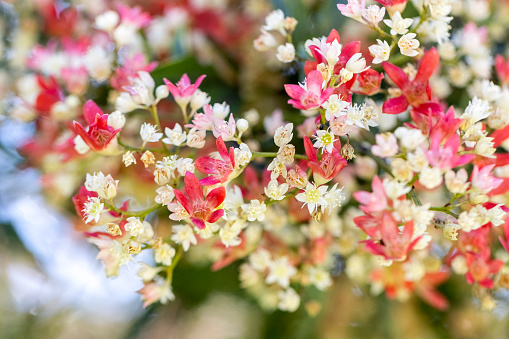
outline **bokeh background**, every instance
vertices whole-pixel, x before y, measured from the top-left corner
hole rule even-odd
[[[198,266],[183,262],[176,270],[173,286],[177,300],[167,305],[156,304],[144,309],[136,291],[143,286],[134,265],[123,267],[117,278],[106,279],[101,262],[95,259],[98,250],[84,240],[74,228],[72,203],[41,189],[41,172],[29,166],[18,149],[34,134],[35,126],[10,119],[5,114],[12,104],[3,102],[0,120],[0,338],[188,338],[192,339],[283,338],[509,338],[508,296],[497,295],[498,304],[492,313],[490,305],[480,305],[478,300],[461,277],[456,277],[440,288],[452,303],[447,312],[437,311],[415,297],[404,303],[387,300],[384,295],[374,297],[365,289],[349,281],[340,264],[333,288],[315,297],[323,301],[322,306],[310,304],[291,314],[278,311],[266,312],[239,287],[238,266],[234,264],[217,272],[211,272],[209,265]],[[215,102],[228,101],[234,112],[255,108],[263,115],[285,105],[287,99],[282,90],[283,82],[297,82],[297,71],[291,68],[278,69],[251,47],[265,14],[272,8],[279,8],[299,21],[294,39],[302,42],[311,37],[327,35],[332,27],[337,29],[346,42],[368,36],[362,26],[341,16],[336,8],[337,1],[323,0],[235,1],[215,0],[209,1],[234,10],[253,11],[251,26],[242,38],[227,48],[218,41],[206,52],[201,49],[175,48],[173,58],[158,67],[153,74],[158,83],[163,76],[173,80],[187,72],[193,79],[205,72],[208,76],[202,90],[209,92]],[[0,25],[2,45],[0,73],[0,97],[5,98],[10,90],[9,78],[18,73],[27,56],[26,51],[38,41],[40,28],[46,23],[39,9],[43,0],[0,1]],[[96,1],[58,1],[59,5],[93,7]],[[150,8],[166,1],[123,1]]]

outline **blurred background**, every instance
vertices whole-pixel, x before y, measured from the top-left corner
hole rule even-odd
[[[509,338],[509,329],[507,296],[497,295],[499,303],[493,312],[484,311],[492,305],[480,305],[461,276],[454,278],[440,289],[452,303],[448,312],[437,311],[415,297],[404,303],[387,300],[384,295],[374,297],[364,288],[349,281],[342,267],[338,268],[334,286],[327,292],[316,296],[323,304],[308,303],[296,312],[265,311],[239,287],[238,265],[234,264],[213,273],[208,265],[197,267],[184,262],[177,267],[173,287],[177,300],[167,305],[154,304],[144,309],[137,292],[143,285],[133,265],[122,268],[117,278],[106,279],[102,264],[96,257],[98,249],[87,242],[74,228],[72,203],[69,198],[75,191],[59,192],[42,189],[43,175],[29,165],[18,150],[33,136],[35,125],[7,118],[6,112],[13,103],[3,103],[0,122],[0,338],[187,338],[191,339],[284,338]],[[221,6],[231,12],[241,11],[251,13],[251,19],[244,35],[228,49],[221,44],[238,28],[232,25],[223,37],[207,36],[204,27],[200,32],[210,39],[209,50],[181,47],[173,49],[173,57],[161,63],[153,73],[156,80],[165,77],[177,80],[182,73],[188,73],[192,79],[205,72],[208,77],[203,89],[211,94],[215,102],[229,101],[233,112],[256,108],[262,116],[285,104],[282,84],[289,81],[297,82],[297,72],[290,68],[280,70],[264,61],[262,55],[253,49],[252,44],[265,15],[273,8],[279,8],[299,21],[294,38],[299,41],[316,36],[327,35],[333,27],[340,32],[342,41],[350,41],[361,34],[364,27],[342,17],[336,9],[337,1],[319,0],[230,1],[226,0],[194,0],[201,5]],[[10,90],[9,77],[20,71],[15,64],[22,65],[27,52],[41,37],[35,32],[48,23],[42,8],[57,5],[66,7],[87,8],[104,1],[18,1],[0,1],[2,41],[2,52],[0,97],[4,98]],[[129,4],[143,5],[145,9],[157,8],[173,1],[123,1]],[[59,186],[72,187],[69,183],[63,182]],[[174,45],[182,44],[176,38]]]

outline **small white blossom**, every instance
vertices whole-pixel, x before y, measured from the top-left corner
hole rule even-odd
[[[171,236],[171,240],[178,244],[181,244],[184,251],[188,250],[191,244],[195,245],[197,244],[197,240],[195,236],[192,228],[188,225],[173,225],[172,230],[173,235]]]
[[[179,175],[184,176],[188,172],[194,173],[195,171],[195,166],[193,162],[193,159],[189,158],[179,158],[177,161],[177,170],[179,174]]]
[[[149,142],[155,142],[159,141],[162,137],[164,133],[157,133],[157,127],[148,123],[143,123],[140,130],[140,135],[144,143]]]
[[[247,216],[248,221],[263,221],[265,218],[266,206],[264,202],[260,203],[260,201],[258,200],[250,200],[252,201],[248,204],[243,204],[241,207],[243,211]]]
[[[390,33],[392,35],[400,34],[404,34],[408,32],[408,27],[412,26],[413,20],[414,19],[408,18],[403,19],[400,12],[398,11],[397,11],[393,14],[392,19],[385,19],[384,22],[387,26],[391,28]]]
[[[343,83],[348,81],[352,79],[354,74],[362,73],[370,67],[366,67],[366,60],[362,57],[362,53],[356,53],[350,58],[346,64],[345,68],[341,69],[340,74],[339,74],[341,78]]]
[[[317,130],[316,133],[317,133],[315,141],[316,142],[312,145],[316,148],[322,148],[322,153],[325,149],[328,153],[332,153],[332,152],[334,148],[335,135],[332,133],[328,131],[322,130]]]
[[[293,136],[293,123],[289,123],[284,126],[281,126],[276,129],[274,136],[274,140],[275,144],[279,147],[281,147],[286,144],[287,144],[292,140]]]
[[[278,60],[284,63],[288,63],[292,62],[295,58],[295,49],[294,45],[290,43],[285,43],[287,44],[278,46],[276,56]]]
[[[338,94],[332,94],[327,100],[322,106],[326,110],[325,115],[326,120],[329,121],[334,117],[338,117],[341,115],[345,115],[348,107],[350,106],[350,103],[342,100]]]
[[[294,289],[290,288],[289,288],[285,291],[280,291],[278,294],[279,299],[278,308],[282,311],[293,312],[297,310],[299,308],[300,304],[300,297]]]
[[[385,7],[381,7],[381,8],[375,5],[371,5],[366,8],[362,10],[362,15],[367,22],[372,24],[376,27],[380,21],[382,21],[383,18],[385,14]]]
[[[179,146],[186,141],[186,132],[183,132],[182,128],[180,124],[176,123],[173,129],[171,129],[167,127],[165,129],[165,136],[166,134],[167,138],[162,139],[162,142],[167,144],[171,144],[175,146]]]
[[[133,152],[129,151],[127,151],[123,156],[122,160],[125,166],[127,167],[131,165],[132,164],[136,164],[136,160],[133,154]]]
[[[239,167],[243,167],[246,165],[251,161],[252,157],[252,153],[246,143],[241,143],[239,147],[234,149],[235,163],[236,167],[241,168]]]
[[[115,11],[109,10],[97,16],[95,20],[95,27],[101,30],[108,32],[112,32],[113,30],[117,25],[119,21],[119,14]]]
[[[342,202],[345,198],[342,192],[343,188],[337,188],[338,184],[336,183],[329,191],[325,193],[324,197],[325,201],[326,199],[327,205],[322,205],[321,207],[323,213],[326,209],[328,209],[329,213],[336,207],[340,207]]]
[[[90,152],[90,148],[85,142],[82,138],[81,136],[77,135],[73,140],[75,146],[74,147],[76,151],[80,154],[86,154],[89,150]]]
[[[271,175],[271,180],[277,179],[281,175],[286,178],[287,174],[287,170],[286,166],[282,161],[277,158],[274,158],[270,164],[268,165],[267,170],[272,172]]]
[[[172,186],[166,185],[165,186],[159,187],[156,191],[157,195],[155,198],[155,202],[164,206],[170,204],[173,200],[175,196]]]
[[[310,215],[320,206],[327,206],[327,202],[323,196],[327,191],[328,187],[325,185],[316,187],[316,185],[308,182],[306,186],[305,192],[297,194],[296,197],[297,200],[304,203],[303,207],[307,204]]]
[[[290,283],[290,278],[294,276],[297,272],[296,268],[289,263],[288,257],[284,256],[277,259],[269,263],[269,273],[265,281],[268,284],[276,283],[284,288],[288,288]]]
[[[88,223],[93,220],[93,221],[97,223],[99,221],[101,213],[104,209],[104,205],[99,198],[95,197],[89,197],[87,202],[84,203],[83,213],[85,223]]]
[[[169,266],[171,265],[176,253],[175,249],[168,244],[167,243],[163,243],[163,244],[154,249],[154,257],[156,262],[159,263],[163,264],[165,266]]]
[[[330,276],[329,272],[328,272],[321,268],[314,267],[310,267],[308,271],[310,282],[318,289],[322,291],[323,291],[332,285],[332,280]]]
[[[456,174],[453,170],[449,170],[445,175],[445,183],[447,188],[451,193],[456,194],[464,194],[468,188],[470,184],[468,181],[468,172],[464,169],[460,169]]]
[[[278,9],[273,11],[268,15],[266,16],[265,21],[265,25],[260,28],[263,30],[269,31],[273,30],[278,31],[283,35],[286,35],[285,24],[285,17],[284,12],[280,9]]]
[[[144,227],[143,223],[139,218],[135,217],[128,217],[130,218],[126,218],[127,222],[124,227],[126,231],[130,232],[131,235],[136,237],[137,236],[143,233],[144,229]]]
[[[126,122],[126,119],[124,114],[118,110],[116,110],[108,115],[107,124],[109,126],[116,130],[116,129],[120,129],[123,128]]]
[[[249,263],[252,267],[254,269],[259,272],[262,272],[266,270],[269,266],[271,262],[271,255],[269,251],[265,249],[261,248],[260,247],[257,251],[250,254],[248,259]]]
[[[368,48],[370,52],[374,57],[372,63],[377,64],[378,64],[389,59],[390,55],[391,49],[387,41],[382,41],[378,39],[377,40],[378,44],[369,46],[369,48]]]
[[[400,49],[400,53],[407,56],[412,57],[416,56],[420,53],[419,52],[415,50],[420,46],[419,40],[415,39],[416,35],[415,33],[409,33],[404,35],[400,38],[398,42],[398,46]]]
[[[422,170],[420,174],[419,181],[423,186],[429,189],[431,189],[435,188],[442,183],[443,177],[442,179],[442,174],[439,168],[435,167],[429,168],[431,167],[427,167]]]
[[[266,196],[273,200],[280,200],[284,199],[286,192],[288,191],[289,185],[286,183],[279,185],[277,180],[271,180],[268,185],[264,190]]]

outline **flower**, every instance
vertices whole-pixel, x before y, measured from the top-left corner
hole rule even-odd
[[[240,143],[239,148],[235,148],[234,150],[235,158],[235,163],[238,168],[246,166],[251,160],[252,156],[252,154],[249,148],[245,143]]]
[[[162,142],[166,144],[171,144],[175,146],[179,146],[186,141],[186,132],[183,132],[182,128],[180,124],[176,123],[173,129],[171,129],[167,127],[165,129],[165,136],[166,134],[167,138],[162,139]]]
[[[297,310],[300,304],[300,297],[294,289],[290,288],[289,288],[285,291],[280,291],[278,294],[279,299],[278,308],[282,311],[293,312]]]
[[[155,198],[155,202],[164,206],[170,204],[173,200],[175,196],[172,186],[166,185],[165,186],[159,187],[156,191],[157,195]]]
[[[273,30],[278,31],[283,35],[286,36],[286,32],[284,23],[285,17],[284,12],[280,9],[276,9],[267,15],[265,19],[265,25],[261,27],[262,30],[269,31]]]
[[[159,141],[162,137],[164,133],[157,133],[157,127],[148,123],[143,123],[143,124],[140,129],[140,135],[144,143],[151,142],[155,142]]]
[[[366,67],[366,60],[362,57],[362,53],[357,53],[350,57],[350,58],[343,69],[342,68],[339,74],[341,78],[343,83],[350,81],[353,77],[353,75],[363,72],[370,67]]]
[[[179,190],[173,189],[177,200],[188,213],[194,225],[200,229],[205,229],[205,222],[213,223],[223,216],[224,212],[222,209],[215,209],[222,204],[225,198],[225,188],[221,186],[210,191],[205,198],[200,183],[194,174],[190,172],[187,172],[184,179],[186,195]]]
[[[262,202],[262,203],[258,200],[250,200],[252,201],[248,204],[243,204],[241,207],[244,213],[246,213],[248,221],[263,221],[265,218],[266,207],[265,203]]]
[[[154,249],[154,257],[156,262],[159,263],[163,264],[165,266],[169,266],[171,265],[176,253],[175,249],[168,244],[167,243],[163,243],[163,244]]]
[[[419,54],[416,50],[419,46],[420,45],[419,40],[415,39],[416,35],[415,33],[409,33],[404,35],[400,38],[398,42],[398,46],[400,49],[401,54],[411,57],[417,56]]]
[[[338,139],[335,146],[330,153],[326,151],[322,152],[322,157],[320,161],[318,161],[317,153],[311,141],[308,137],[304,137],[304,145],[306,154],[309,160],[307,163],[308,167],[313,171],[314,180],[319,184],[325,183],[331,180],[347,165],[347,161],[341,157],[338,147],[341,148]]]
[[[274,140],[275,144],[279,147],[281,147],[287,144],[292,140],[293,136],[293,123],[289,123],[284,126],[281,126],[276,129],[274,136]]]
[[[175,85],[171,82],[165,78],[163,79],[168,89],[175,99],[177,103],[181,108],[184,111],[191,99],[193,95],[196,91],[205,77],[207,75],[202,75],[197,79],[195,84],[191,84],[188,76],[185,73],[181,78],[179,82]]]
[[[280,185],[279,185],[277,180],[271,180],[268,185],[264,190],[267,197],[273,200],[280,200],[284,199],[286,191],[287,193],[289,186],[286,182]]]
[[[371,147],[371,150],[374,155],[384,158],[392,157],[398,153],[399,149],[397,140],[394,134],[390,133],[385,133],[381,134],[377,134],[375,137],[377,143]]]
[[[366,8],[362,10],[362,15],[365,20],[369,23],[374,24],[372,25],[377,26],[380,21],[382,21],[383,18],[385,14],[385,8],[383,7],[379,7],[375,5],[371,5]]]
[[[91,100],[90,100],[85,103],[83,110],[85,119],[89,126],[86,130],[79,122],[75,121],[73,122],[75,131],[90,148],[95,151],[100,151],[105,149],[110,143],[118,132],[120,132],[121,128],[115,129],[108,125],[108,115],[103,113],[101,109]]]
[[[378,64],[389,59],[391,49],[387,41],[382,41],[378,39],[377,40],[378,45],[372,45],[368,48],[371,54],[375,57],[371,63]]]
[[[338,4],[337,7],[341,13],[343,15],[364,23],[364,21],[362,18],[362,14],[365,9],[365,0],[348,0],[348,4]]]
[[[220,156],[221,156],[222,160],[215,159],[208,157],[201,157],[196,160],[195,165],[200,172],[208,174],[212,174],[212,176],[205,178],[200,181],[202,185],[209,186],[226,182],[235,168],[235,154],[233,146],[227,152],[226,146],[221,136],[216,141],[216,146]]]
[[[315,141],[316,142],[312,145],[317,148],[322,148],[322,152],[327,151],[325,152],[332,153],[334,146],[335,137],[334,134],[330,133],[329,131],[321,130],[317,130],[316,133],[317,133]]]
[[[323,291],[332,285],[332,280],[329,273],[323,269],[321,268],[314,267],[310,267],[308,272],[309,276],[309,279],[312,284],[316,286],[316,288],[322,291]]]
[[[327,206],[327,202],[323,196],[327,192],[328,186],[320,186],[318,187],[314,184],[308,182],[305,189],[305,192],[297,194],[296,197],[297,200],[304,203],[303,208],[307,203],[308,210],[311,215],[319,206],[325,207]]]
[[[305,86],[301,84],[295,85],[285,84],[285,89],[287,93],[291,98],[288,103],[293,105],[294,108],[305,110],[311,110],[320,107],[328,98],[334,90],[333,88],[327,88],[322,91],[323,79],[322,73],[317,70],[308,73]]]
[[[129,151],[127,151],[123,156],[122,161],[123,161],[125,166],[127,167],[131,165],[132,164],[136,164],[136,160],[133,154],[133,152]]]
[[[390,33],[392,35],[400,34],[404,34],[408,32],[408,27],[412,26],[413,20],[414,19],[409,18],[403,19],[400,12],[398,11],[392,15],[392,19],[385,19],[384,22],[387,26],[391,28]]]
[[[288,63],[292,62],[295,58],[295,49],[294,45],[290,43],[285,43],[287,44],[278,46],[276,56],[278,60],[284,63]]]
[[[326,110],[325,115],[326,120],[329,121],[334,117],[338,117],[341,115],[345,115],[348,107],[351,104],[345,100],[344,102],[338,94],[332,94],[327,100],[326,102],[322,104],[322,107]]]
[[[487,193],[501,185],[503,180],[495,177],[490,174],[495,165],[489,165],[481,168],[480,170],[476,164],[472,172],[471,178],[472,188],[477,190],[483,193]]]
[[[186,251],[190,248],[190,244],[197,245],[197,240],[195,236],[192,228],[188,225],[175,225],[171,227],[173,235],[171,236],[171,240],[178,244],[181,244],[184,251]]]
[[[297,269],[291,265],[287,257],[283,256],[276,259],[270,262],[268,266],[269,270],[269,273],[265,281],[268,284],[276,283],[280,286],[284,288],[288,288],[290,283],[290,278],[294,276],[297,272]]]
[[[143,223],[139,218],[135,217],[128,217],[130,218],[126,218],[127,222],[124,227],[126,231],[130,232],[131,235],[136,237],[137,236],[143,233],[144,227]]]
[[[187,138],[187,146],[195,148],[201,148],[205,145],[205,141],[206,131],[202,130],[197,130],[196,128],[192,128],[189,132]]]
[[[230,117],[228,122],[227,122],[222,119],[216,118],[214,119],[214,123],[212,128],[213,134],[216,138],[221,137],[224,141],[228,141],[234,139],[234,137],[236,129],[236,124],[232,114],[230,114]]]
[[[104,205],[99,198],[95,197],[88,197],[88,201],[84,204],[83,212],[83,216],[85,220],[85,223],[88,223],[93,220],[96,224],[99,220],[102,212],[104,208]]]

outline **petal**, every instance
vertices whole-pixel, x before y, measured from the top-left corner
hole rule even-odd
[[[308,93],[312,93],[316,95],[316,96],[320,96],[322,91],[323,79],[322,73],[320,71],[316,70],[311,72],[307,75],[307,79],[306,84]]]
[[[388,100],[384,102],[382,109],[383,113],[390,114],[398,114],[404,112],[408,107],[408,102],[405,96],[403,94],[402,96],[395,98],[388,99]]]
[[[95,151],[99,151],[103,149],[102,148],[96,141],[97,140],[92,139],[88,133],[79,122],[74,121],[73,124],[74,124],[74,128],[76,132],[83,140],[89,147]]]
[[[192,173],[188,171],[189,172],[186,172],[184,180],[185,184],[185,189],[188,196],[192,204],[196,203],[194,202],[199,202],[204,201],[204,197],[202,187],[199,181],[196,176]]]
[[[207,222],[212,223],[216,222],[218,220],[224,215],[224,211],[223,209],[219,209],[212,212],[207,219]]]
[[[210,174],[217,174],[218,172],[218,167],[222,165],[223,162],[217,159],[215,159],[208,157],[200,157],[195,161],[195,165],[198,170],[203,173]]]
[[[221,181],[219,178],[218,178],[214,176],[210,176],[200,180],[201,185],[206,186],[210,186],[215,185],[222,182]]]
[[[174,189],[174,193],[177,200],[188,213],[191,214],[193,213],[192,205],[190,204],[189,200],[180,190]]]
[[[229,162],[229,155],[225,144],[221,136],[216,140],[216,146],[219,153],[225,162]]]
[[[304,139],[304,145],[306,154],[308,158],[311,162],[317,162],[317,154],[316,150],[313,146],[313,144],[309,137],[305,136]]]
[[[203,220],[192,217],[190,218],[194,225],[199,229],[204,229],[206,226],[204,221]]]
[[[388,62],[382,62],[382,66],[385,72],[390,78],[400,89],[404,89],[408,86],[410,82],[406,74],[398,67]]]
[[[290,97],[294,99],[296,99],[300,101],[300,98],[306,95],[306,92],[301,86],[297,85],[291,85],[287,84],[285,85],[284,86],[285,90]]]
[[[429,51],[425,53],[422,59],[416,76],[414,82],[422,83],[426,83],[435,70],[438,65],[439,61],[439,57],[438,52],[434,46]]]
[[[225,188],[223,187],[219,187],[212,190],[208,193],[206,198],[205,201],[207,207],[211,209],[215,209],[216,208],[221,204],[222,204],[225,198],[226,194]]]
[[[101,116],[103,115],[103,111],[99,108],[95,102],[91,100],[88,100],[85,104],[83,108],[84,117],[88,124],[89,125],[93,124],[96,120],[97,115]]]

